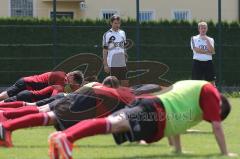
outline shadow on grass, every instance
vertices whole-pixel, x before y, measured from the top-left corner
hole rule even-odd
[[[192,154],[175,154],[171,153],[173,154],[168,154],[152,155],[136,156],[126,157],[116,158],[118,157],[114,158],[110,157],[111,158],[105,157],[107,158],[101,158],[104,159],[147,159],[145,158],[149,159],[164,158],[164,159],[169,158],[190,158],[188,159],[195,158],[211,158],[213,157],[218,158],[221,156],[218,154],[210,154],[206,155]]]
[[[82,145],[78,144],[73,146],[76,148],[113,148],[124,147],[122,148],[127,147],[140,147],[138,148],[147,147],[145,148],[154,147],[162,147],[167,146],[163,144],[161,145],[157,144],[159,145],[153,144],[142,145],[135,143],[131,143],[133,144],[116,145],[115,144],[111,145]],[[20,149],[29,148],[48,148],[48,145],[16,145],[12,148],[22,148]]]
[[[113,148],[124,147],[122,148],[127,147],[138,147],[140,148],[145,147],[149,148],[150,147],[162,147],[167,146],[163,144],[161,145],[157,144],[159,145],[153,144],[141,145],[137,143],[132,143],[132,144],[116,145],[115,144],[111,145],[76,145],[73,147],[80,148]]]
[[[27,149],[32,148],[48,148],[48,145],[16,145],[12,148],[20,148],[22,149],[29,148]]]

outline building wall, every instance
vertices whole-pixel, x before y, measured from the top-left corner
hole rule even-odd
[[[5,17],[6,17],[10,15],[9,8],[9,0],[0,0],[0,16]]]
[[[155,20],[162,19],[167,19],[172,20],[172,10],[176,9],[185,10],[191,10],[191,20],[195,19],[198,20],[211,20],[217,21],[218,17],[217,10],[217,0],[213,1],[214,0],[200,0],[202,1],[196,0],[140,0],[140,10],[155,10]],[[125,18],[129,17],[136,18],[135,7],[135,1],[123,0],[119,1],[115,0],[103,0],[99,1],[93,0],[86,0],[87,7],[85,13],[85,17],[90,18],[94,18],[92,19],[98,18],[101,11],[101,9],[115,9],[120,11],[120,15]],[[238,20],[238,0],[222,0],[222,19],[229,21]]]
[[[77,2],[71,1],[73,2],[57,2],[57,11],[60,12],[73,12],[74,14],[74,19],[78,19],[82,18],[82,15],[83,17],[81,10],[80,12],[79,2],[75,1]],[[40,17],[50,17],[50,13],[52,10],[52,2],[50,1],[46,1],[38,0],[37,3],[37,16]]]
[[[191,20],[195,19],[198,20],[212,20],[217,21],[217,0],[163,0],[140,0],[140,10],[150,10],[154,11],[154,20],[163,19],[172,19],[172,11],[176,9],[181,10],[190,10]],[[71,1],[63,0],[59,0],[57,3],[57,11],[74,11],[74,19],[87,18],[94,19],[101,18],[100,14],[103,9],[115,10],[119,11],[120,15],[124,18],[136,18],[136,1],[134,0],[128,1],[130,0],[86,0],[86,7],[85,11],[80,10],[79,3],[80,0],[69,0]],[[222,19],[229,21],[238,20],[238,0],[222,0]],[[50,17],[50,12],[52,9],[52,4],[51,0],[34,0],[34,16],[39,17]],[[0,16],[10,16],[10,0],[0,0]]]
[[[239,12],[240,8],[237,7],[239,7],[238,3],[240,3],[239,0],[222,0],[222,15],[224,20],[239,20]]]
[[[123,0],[119,1],[115,0],[102,0],[98,1],[94,0],[86,0],[86,4],[85,15],[86,18],[97,19],[95,18],[100,18],[100,14],[102,9],[107,10],[116,10],[120,12],[120,14],[123,18],[134,17],[135,17],[136,11],[135,1],[134,0],[128,1],[130,0]]]

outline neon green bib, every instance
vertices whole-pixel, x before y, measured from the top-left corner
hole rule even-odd
[[[87,84],[86,84],[78,89],[79,90],[77,90],[73,93],[79,93],[83,94],[87,92],[93,87],[94,87],[95,84],[97,84],[97,82],[91,82]]]
[[[200,107],[199,101],[201,89],[203,85],[204,85],[208,82],[204,81],[188,80],[184,81],[181,81],[176,83],[172,85],[172,89],[165,93],[159,92],[153,94],[160,98],[164,106],[166,113],[166,126],[164,132],[164,136],[170,136],[184,133],[188,129],[194,126],[199,123],[202,119],[202,111]]]
[[[84,85],[83,87],[92,87],[99,82],[91,82],[89,83]]]

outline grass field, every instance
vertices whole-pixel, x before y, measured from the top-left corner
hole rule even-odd
[[[178,155],[171,153],[171,149],[168,147],[166,139],[163,140],[154,144],[149,145],[125,144],[121,146],[116,146],[113,140],[111,135],[105,136],[99,136],[85,139],[77,142],[74,151],[74,159],[123,159],[121,158],[129,159],[142,158],[140,159],[170,158],[185,159],[187,158],[192,159],[219,158],[219,151],[213,135],[210,133],[211,129],[210,124],[203,122],[194,128],[208,132],[204,133],[198,133],[186,134],[182,136],[182,144],[183,148],[187,153],[183,155]],[[39,128],[20,130],[13,133],[13,140],[15,147],[10,149],[6,148],[0,148],[0,159],[48,159],[48,146],[47,139],[49,134],[55,130],[50,127],[45,127],[43,128]],[[227,120],[223,123],[228,147],[230,151],[240,154],[240,100],[236,98],[230,100],[233,106],[232,111],[230,115]]]

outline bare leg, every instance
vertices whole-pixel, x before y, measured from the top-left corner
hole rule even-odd
[[[57,123],[56,116],[54,112],[50,111],[51,112],[47,112],[47,114],[49,118],[48,125],[55,125]]]
[[[36,106],[36,103],[30,103],[26,102],[26,106]]]
[[[5,99],[9,98],[9,97],[6,91],[5,91],[1,93],[0,94],[0,101],[4,100]]]
[[[116,133],[125,132],[130,130],[130,125],[126,114],[120,111],[118,115],[114,116],[111,115],[108,117],[107,118],[108,121],[111,125],[110,133]]]
[[[106,118],[89,119],[87,120],[82,121],[75,125],[67,129],[62,132],[56,132],[50,135],[49,140],[49,150],[51,158],[58,158],[60,154],[63,158],[70,159],[72,158],[72,154],[73,144],[76,140],[91,136],[97,135],[100,134],[116,133],[125,132],[130,130],[130,125],[128,121],[127,116],[126,114],[120,111],[117,115],[112,115]]]

